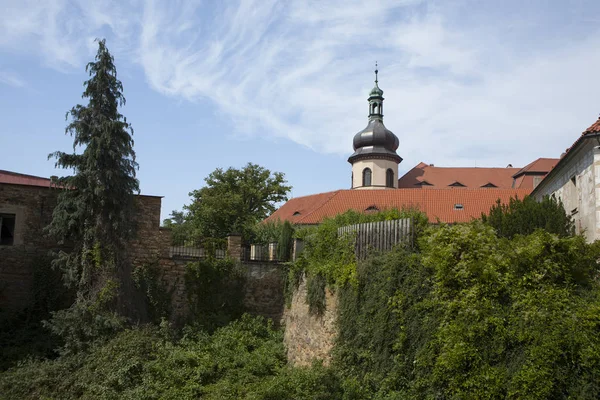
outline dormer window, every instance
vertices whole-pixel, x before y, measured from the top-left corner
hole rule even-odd
[[[298,211],[295,211],[293,214],[293,216],[298,216],[302,214]]]
[[[497,186],[490,182],[489,182],[486,184],[481,186],[481,188],[497,188]]]
[[[378,206],[372,205],[365,209],[366,212],[378,212],[379,210]]]
[[[422,181],[417,183],[414,185],[423,186],[432,186],[434,185],[426,181]]]
[[[457,181],[456,181],[448,186],[452,187],[466,187],[465,185]]]
[[[454,210],[463,210],[464,208],[463,204],[457,203],[458,204],[454,204]]]

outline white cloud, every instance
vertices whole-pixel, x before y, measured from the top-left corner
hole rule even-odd
[[[7,17],[0,20],[0,50],[38,52],[45,64],[58,69],[80,68],[94,48],[92,37],[109,35],[109,46],[117,55],[140,65],[150,86],[164,95],[194,101],[207,98],[219,108],[220,116],[231,119],[238,135],[267,135],[283,137],[322,152],[349,153],[353,134],[366,124],[366,96],[372,84],[372,67],[375,60],[380,62],[380,83],[386,95],[386,125],[400,137],[399,153],[412,165],[421,160],[442,165],[504,165],[509,162],[519,166],[538,156],[557,156],[598,114],[597,102],[600,31],[590,26],[589,31],[569,34],[567,21],[560,41],[538,44],[534,39],[551,35],[540,13],[525,14],[520,21],[493,14],[477,24],[460,14],[468,10],[485,15],[486,10],[474,10],[478,3],[462,2],[458,13],[456,4],[390,0],[366,2],[362,0],[316,1],[240,0],[215,9],[215,2],[184,0],[167,1],[149,0],[96,2],[56,0],[47,2],[13,1],[6,4]],[[572,18],[588,19],[589,12]]]
[[[23,87],[25,86],[25,82],[18,76],[12,72],[3,70],[0,69],[0,84],[4,84],[15,87]]]

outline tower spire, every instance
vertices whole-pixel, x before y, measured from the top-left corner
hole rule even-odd
[[[376,60],[375,67],[375,85],[371,91],[368,98],[369,106],[369,119],[377,119],[381,120],[383,117],[383,91],[379,88],[378,83],[378,64]]]

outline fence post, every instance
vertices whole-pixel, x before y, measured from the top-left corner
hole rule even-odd
[[[304,248],[304,244],[303,240],[296,238],[293,241],[292,261],[296,261],[302,252]]]
[[[235,233],[231,233],[227,238],[227,250],[228,254],[231,258],[239,261],[241,260],[242,242],[242,235]]]
[[[277,261],[278,258],[277,253],[277,247],[278,243],[276,242],[270,242],[268,246],[268,260],[271,261]]]

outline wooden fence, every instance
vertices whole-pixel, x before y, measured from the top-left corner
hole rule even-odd
[[[356,224],[338,228],[338,237],[342,237],[346,235],[355,235],[356,241],[355,253],[358,259],[364,259],[370,251],[374,250],[383,252],[389,251],[395,246],[401,243],[411,246],[413,245],[414,236],[413,221],[409,218],[394,220]]]

